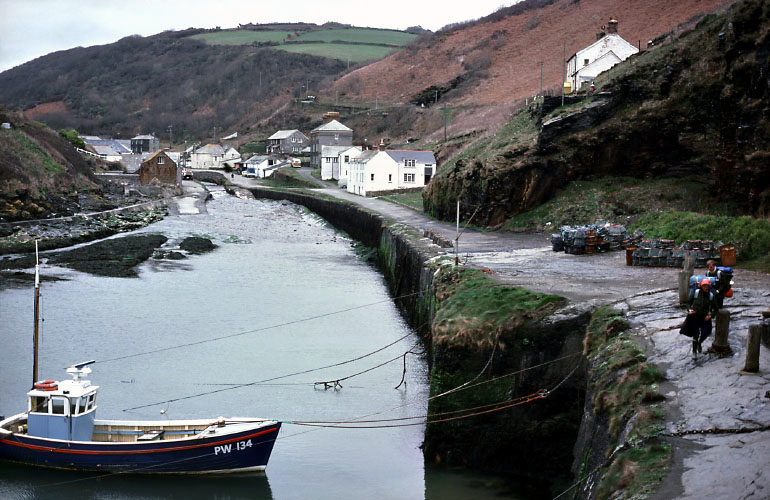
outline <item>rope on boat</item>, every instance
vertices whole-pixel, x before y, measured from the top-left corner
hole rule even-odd
[[[469,408],[419,416],[364,420],[360,419],[354,419],[343,421],[283,421],[283,423],[300,426],[315,427],[359,429],[388,428],[422,425],[453,421],[493,413],[546,398],[564,384],[575,372],[580,365],[580,360],[571,371],[551,389],[541,389],[533,393],[515,398]],[[475,381],[478,377],[442,394],[444,395],[468,388],[468,384]],[[556,360],[540,364],[539,366],[555,362],[570,356],[566,356]],[[489,364],[489,362],[479,375],[483,374]],[[416,422],[403,422],[409,420],[420,420]],[[537,367],[531,367],[518,372],[529,370]],[[486,381],[475,385],[492,382]]]
[[[380,352],[398,343],[412,335],[411,332],[386,345],[366,354],[344,361],[324,366],[309,369],[248,383],[236,384],[226,387],[172,399],[123,409],[124,412],[189,399],[245,387],[260,385],[268,382],[305,374],[345,365],[365,358]],[[421,342],[428,334],[427,332],[417,343]],[[391,360],[374,368],[376,368],[393,361]],[[400,355],[395,359],[401,358]]]

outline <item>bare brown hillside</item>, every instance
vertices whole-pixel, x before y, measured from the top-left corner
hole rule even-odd
[[[648,41],[692,20],[694,16],[726,8],[734,0],[654,0],[632,1],[606,0],[557,0],[553,4],[491,22],[479,21],[458,29],[441,32],[415,43],[412,47],[346,75],[332,87],[331,93],[338,91],[342,98],[399,102],[408,102],[419,92],[431,86],[444,84],[462,75],[469,74],[468,81],[444,98],[455,105],[490,105],[508,102],[537,94],[540,87],[540,65],[543,60],[543,84],[545,88],[558,86],[561,80],[564,43],[568,58],[578,50],[595,41],[599,28],[611,18],[619,20],[619,34],[628,41],[645,49]]]

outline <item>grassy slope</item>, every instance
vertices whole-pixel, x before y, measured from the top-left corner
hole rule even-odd
[[[292,53],[309,55],[321,57],[327,57],[344,61],[358,62],[383,58],[395,50],[394,48],[376,45],[341,44],[331,43],[320,43],[316,44],[287,44],[274,47],[276,49]]]
[[[315,41],[326,42],[343,41],[352,43],[373,44],[385,44],[399,46],[406,45],[415,39],[417,35],[400,31],[363,28],[349,28],[345,29],[340,29],[324,30],[305,32],[296,38],[297,41]]]

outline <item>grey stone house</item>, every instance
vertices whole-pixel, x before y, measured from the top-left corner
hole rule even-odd
[[[310,132],[311,150],[311,168],[321,168],[321,154],[323,146],[352,146],[353,136],[353,131],[335,119],[339,117],[339,113],[333,112],[325,113],[323,124],[314,129]]]
[[[139,135],[131,139],[131,152],[135,154],[146,152],[154,152],[160,150],[160,146],[159,139],[152,135]]]
[[[310,144],[310,139],[304,134],[298,130],[280,130],[268,138],[266,150],[268,154],[293,154],[300,155]]]

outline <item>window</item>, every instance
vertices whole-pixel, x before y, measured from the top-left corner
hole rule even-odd
[[[344,158],[344,160],[346,163],[349,162],[349,155],[345,155]]]
[[[404,182],[407,183],[414,183],[415,178],[415,174],[411,173],[405,173],[404,176]]]
[[[413,159],[405,159],[404,162],[404,166],[407,167],[415,167],[415,160]]]
[[[52,414],[61,415],[65,415],[66,411],[65,398],[57,397],[52,397]]]
[[[334,140],[337,141],[339,140],[339,134],[337,133],[335,134],[334,135]]]
[[[389,174],[388,177],[388,182],[391,183],[392,183],[392,174]]]
[[[157,160],[157,164],[161,165],[164,164],[164,160],[165,160],[164,156],[158,156]]]
[[[373,181],[374,181],[374,173],[372,173],[370,177],[370,180]]]
[[[48,413],[48,397],[33,396],[30,403],[31,405],[30,411],[33,412],[44,413]]]
[[[584,59],[584,66],[587,66],[589,63],[589,59]]]

